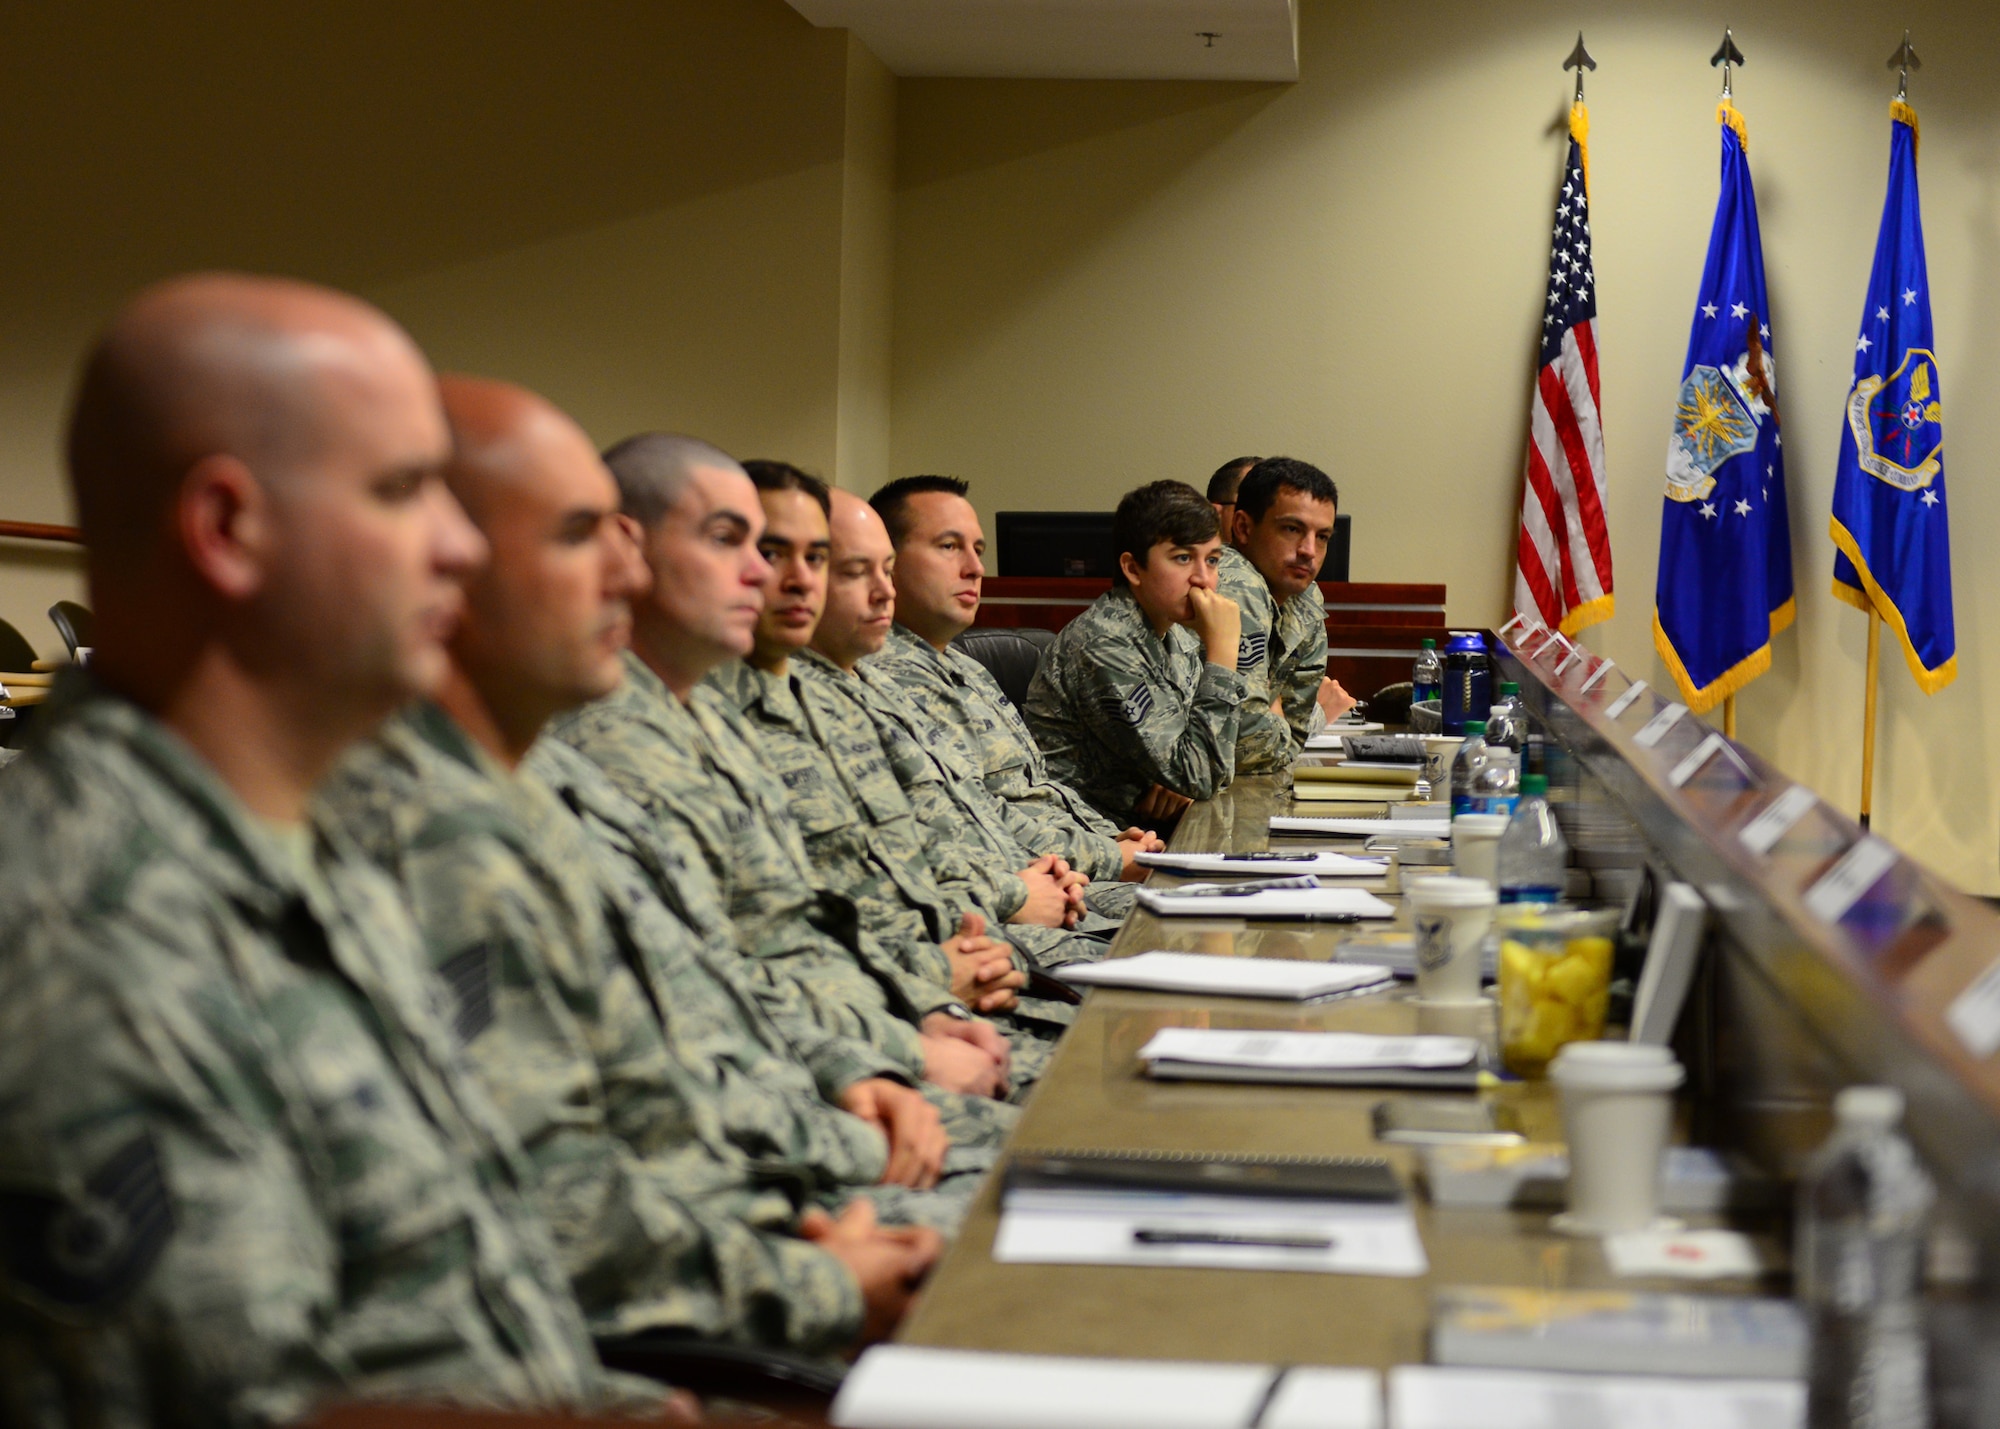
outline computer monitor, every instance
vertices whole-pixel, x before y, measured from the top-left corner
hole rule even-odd
[[[1111,512],[1001,512],[996,514],[996,530],[999,577],[1110,577],[1115,573]],[[1344,582],[1349,579],[1352,517],[1345,513],[1338,516],[1319,580]]]

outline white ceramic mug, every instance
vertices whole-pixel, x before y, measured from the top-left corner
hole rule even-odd
[[[1425,1001],[1444,1003],[1471,1003],[1480,999],[1482,947],[1493,920],[1497,896],[1492,886],[1479,880],[1452,876],[1410,878],[1406,894],[1416,941],[1417,993]]]
[[[1684,1070],[1666,1047],[1619,1042],[1585,1041],[1566,1044],[1549,1067],[1549,1077],[1558,1090],[1569,1159],[1568,1212],[1556,1222],[1559,1229],[1578,1234],[1602,1235],[1652,1227],[1658,1214],[1660,1171],[1672,1118],[1672,1095],[1684,1079]]]
[[[1461,814],[1451,821],[1452,860],[1454,873],[1461,877],[1483,880],[1490,888],[1498,886],[1497,863],[1498,843],[1512,820],[1505,814]]]

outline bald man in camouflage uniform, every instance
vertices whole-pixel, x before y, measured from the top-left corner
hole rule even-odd
[[[433,378],[411,342],[378,313],[338,294],[274,280],[204,274],[149,290],[119,317],[93,354],[73,410],[69,463],[90,555],[98,679],[71,677],[43,711],[39,742],[0,776],[8,815],[0,833],[0,1212],[0,1391],[10,1423],[300,1420],[334,1396],[585,1410],[660,1404],[658,1389],[604,1374],[525,1185],[529,1174],[506,1123],[463,1069],[413,927],[388,881],[303,822],[309,792],[343,747],[443,674],[442,640],[461,576],[483,547],[432,475],[450,448]]]

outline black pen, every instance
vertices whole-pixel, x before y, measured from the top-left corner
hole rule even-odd
[[[1243,1247],[1297,1250],[1331,1250],[1336,1244],[1334,1238],[1301,1234],[1242,1234],[1150,1228],[1138,1228],[1132,1233],[1135,1243],[1146,1245],[1182,1245]]]

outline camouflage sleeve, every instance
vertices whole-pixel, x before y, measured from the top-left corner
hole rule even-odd
[[[753,1340],[813,1353],[843,1348],[860,1329],[860,1292],[832,1257],[790,1238],[788,1203],[748,1218],[750,1168],[704,1135],[699,1090],[687,1084],[634,975],[611,956],[609,929],[593,941],[548,920],[552,908],[511,850],[470,830],[464,811],[449,811],[411,837],[398,870],[441,975],[456,1001],[456,1027],[477,1073],[514,1128],[538,1173],[534,1198],[587,1314],[599,1331],[670,1327],[714,1337]]]
[[[1244,689],[1235,750],[1235,771],[1247,775],[1269,774],[1291,767],[1301,750],[1286,719],[1271,708],[1279,693],[1272,685],[1272,668],[1274,635],[1272,602],[1260,579],[1255,592],[1226,591],[1238,599],[1242,622],[1237,667]]]
[[[1324,722],[1315,718],[1319,713],[1317,699],[1328,665],[1328,642],[1323,604],[1315,590],[1304,614],[1307,623],[1302,639],[1281,672],[1277,690],[1290,727],[1300,744]]]
[[[1230,782],[1235,766],[1235,749],[1244,685],[1237,672],[1204,662],[1191,699],[1169,682],[1157,680],[1132,652],[1113,643],[1098,648],[1072,672],[1077,686],[1077,716],[1142,785],[1155,782],[1193,799],[1208,799]]]

